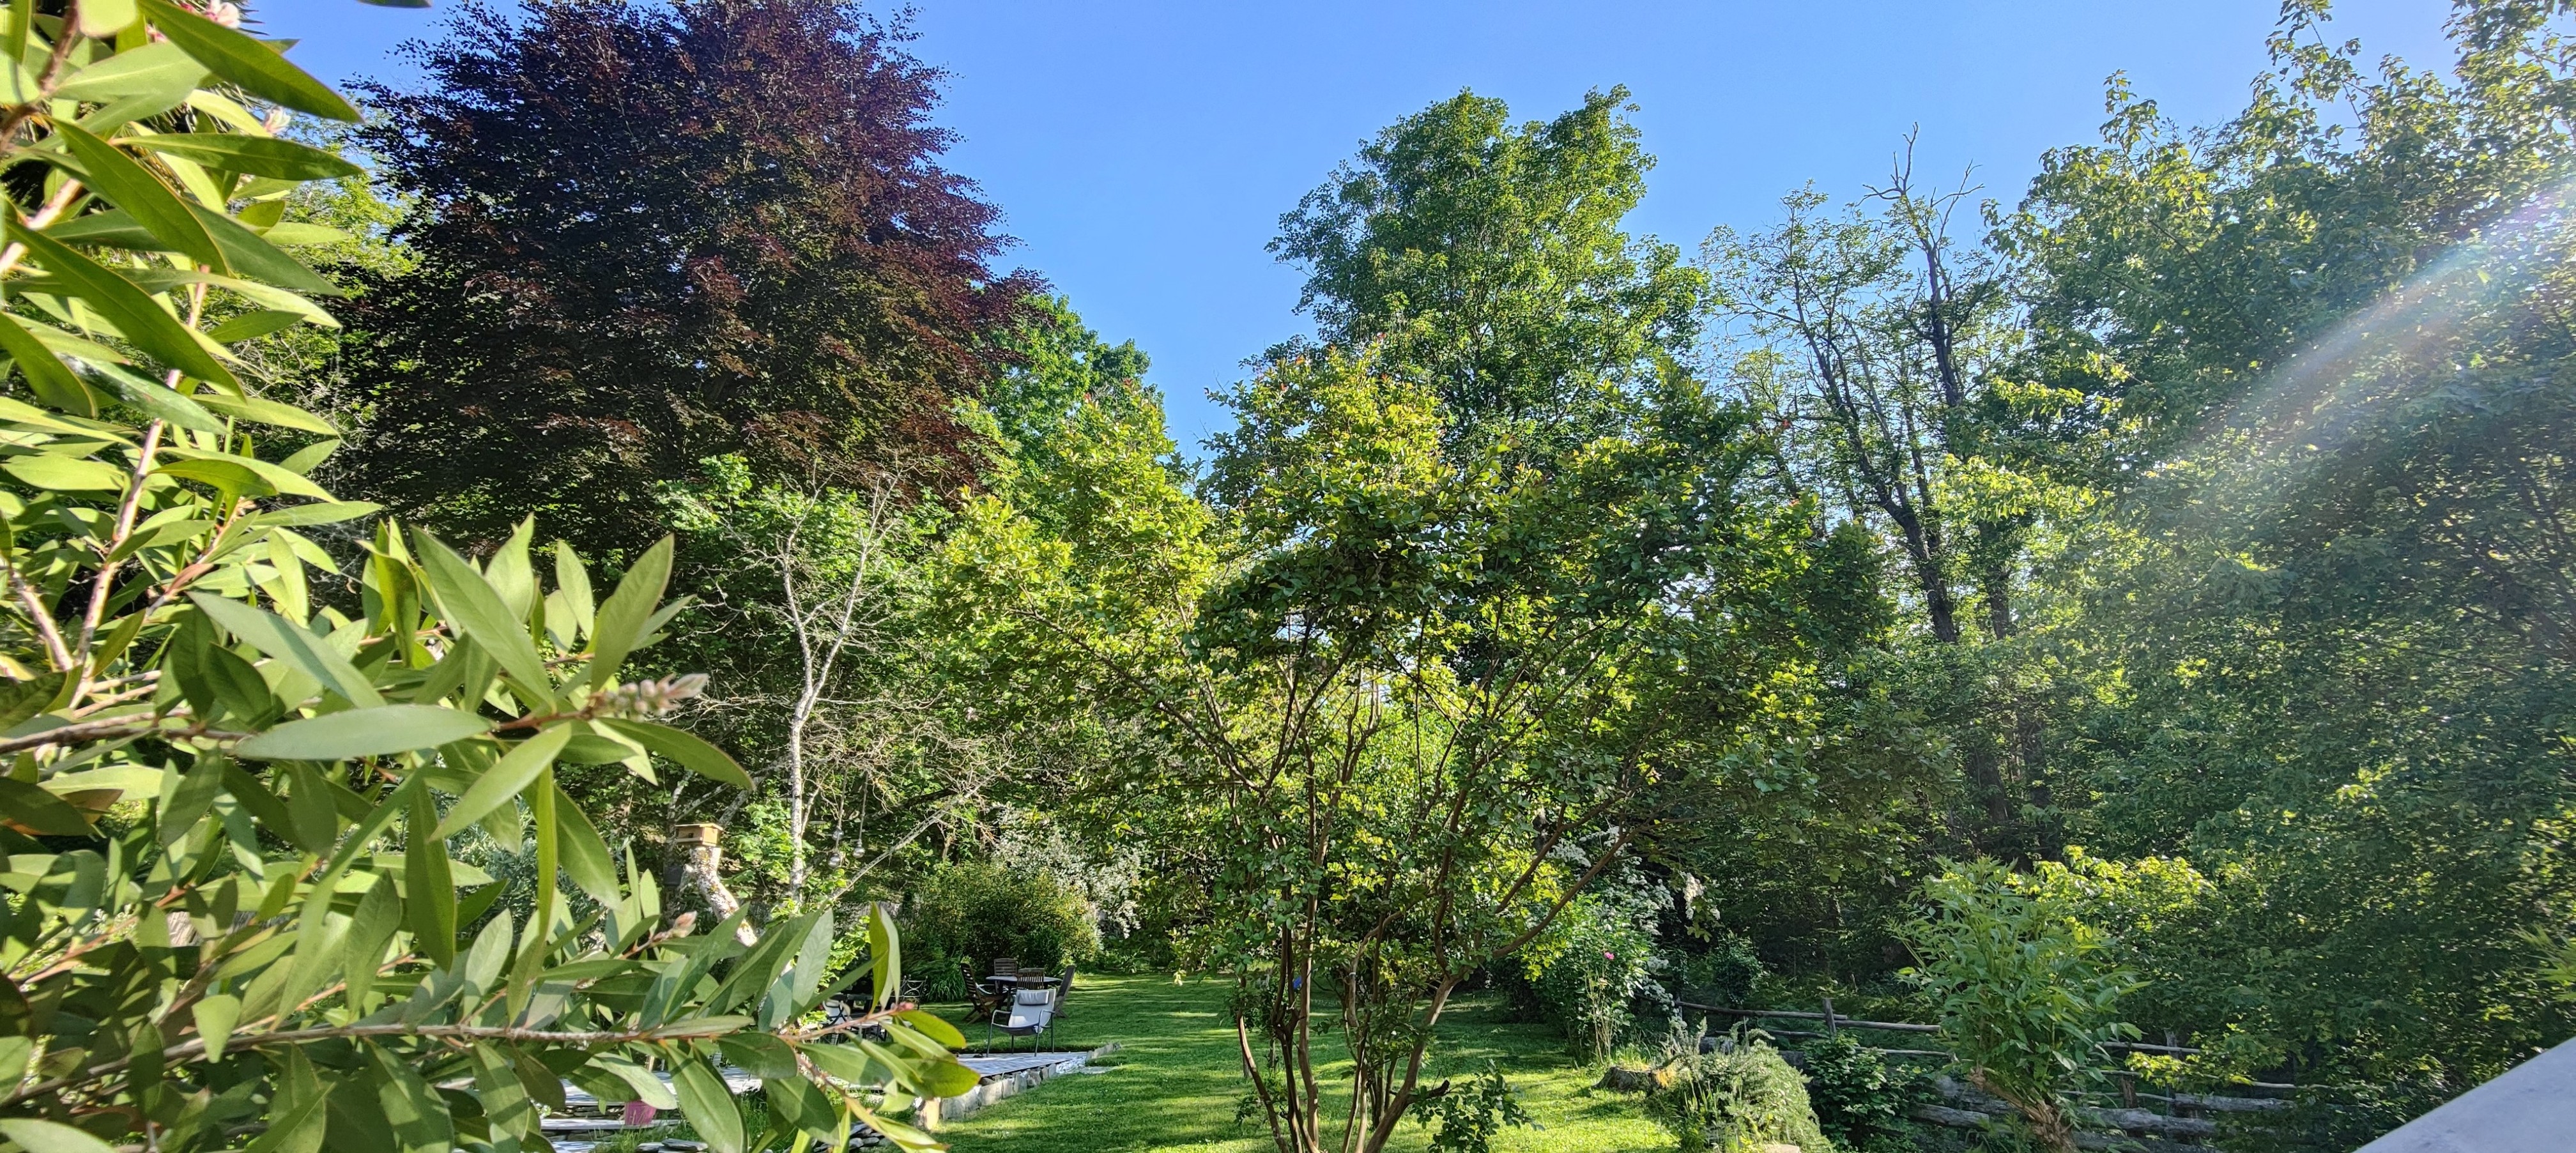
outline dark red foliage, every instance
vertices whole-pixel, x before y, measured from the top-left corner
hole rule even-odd
[[[392,192],[413,199],[402,234],[420,258],[416,270],[367,283],[350,309],[347,374],[362,392],[363,431],[343,485],[465,537],[487,537],[530,512],[591,547],[626,547],[659,529],[651,482],[695,472],[699,457],[741,450],[766,466],[847,476],[889,472],[923,488],[964,481],[972,458],[949,407],[993,374],[991,337],[1019,318],[1042,283],[1025,271],[998,278],[987,265],[1009,241],[995,232],[998,212],[939,162],[953,135],[929,121],[942,76],[903,51],[904,33],[832,0],[687,0],[672,6],[561,0],[506,13],[478,3],[461,8],[442,41],[410,47],[429,80],[419,92],[363,85],[377,118],[363,136]]]

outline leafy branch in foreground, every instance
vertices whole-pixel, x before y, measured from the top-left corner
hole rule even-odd
[[[231,345],[298,324],[334,324],[318,301],[337,291],[287,250],[334,237],[283,216],[298,183],[356,171],[341,157],[278,137],[290,110],[349,120],[353,109],[266,44],[168,0],[75,0],[56,18],[21,0],[5,18],[12,56],[0,121],[11,199],[0,257],[0,344],[24,390],[0,401],[0,752],[11,756],[0,797],[0,1149],[295,1150],[544,1149],[539,1117],[570,1082],[603,1099],[681,1108],[717,1149],[788,1135],[840,1148],[857,1122],[915,1148],[935,1143],[883,1113],[888,1102],[960,1091],[975,1079],[949,1056],[954,1030],[894,999],[900,959],[891,925],[878,917],[858,970],[828,971],[835,926],[827,913],[771,924],[749,944],[663,919],[654,883],[613,849],[555,780],[556,764],[622,763],[649,775],[655,756],[736,787],[749,781],[723,751],[659,719],[703,678],[621,683],[618,672],[667,622],[668,541],[642,553],[603,600],[570,548],[555,548],[545,588],[526,524],[478,565],[428,535],[352,528],[375,507],[336,500],[308,476],[339,442],[328,421],[244,391]],[[450,838],[476,833],[534,863],[533,908],[496,909],[502,887],[450,855]],[[746,1135],[718,1061],[765,1082],[772,1133]],[[821,1004],[864,980],[876,991],[858,1017],[819,1026]],[[555,887],[559,874],[589,900],[585,913]],[[317,536],[355,557],[354,578]]]

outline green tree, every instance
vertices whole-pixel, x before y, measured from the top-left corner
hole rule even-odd
[[[1477,969],[1527,944],[1657,816],[1656,795],[1707,773],[1769,771],[1755,754],[1797,688],[1795,586],[1808,538],[1802,519],[1736,502],[1729,494],[1749,462],[1739,413],[1678,387],[1635,417],[1629,438],[1597,440],[1549,473],[1508,463],[1508,445],[1452,459],[1442,407],[1430,390],[1333,353],[1282,361],[1232,395],[1241,424],[1220,439],[1203,507],[1136,440],[1068,443],[1065,468],[1007,483],[966,509],[949,560],[956,585],[941,594],[983,650],[1008,656],[989,673],[1040,708],[1108,708],[1169,751],[1106,782],[1154,842],[1180,846],[1161,867],[1188,870],[1209,904],[1185,951],[1237,977],[1244,1058],[1281,1149],[1381,1149],[1406,1111],[1444,1088],[1420,1083],[1421,1062],[1452,992]],[[1332,1011],[1357,1059],[1343,1088],[1316,1077],[1314,1016]]]
[[[2076,584],[2084,612],[2063,635],[2088,688],[2071,698],[2062,760],[2081,839],[2115,855],[2181,854],[2210,877],[2216,931],[2186,933],[2175,949],[2194,958],[2196,1038],[2256,1049],[2299,1082],[2365,1081],[2435,1101],[2568,1034],[2568,1017],[2536,977],[2524,937],[2576,907],[2560,846],[2576,806],[2568,771],[2568,622],[2576,620],[2566,439],[2576,424],[2563,305],[2568,296],[2569,12],[2552,4],[2466,3],[2450,23],[2461,56],[2448,76],[2392,63],[2374,75],[2322,36],[2322,7],[2291,5],[2274,44],[2277,66],[2239,117],[2189,132],[2115,85],[2103,144],[2055,151],[2002,238],[2028,270],[2035,366],[2049,385],[2080,394],[2099,434],[2081,463],[2116,500]]]
[[[1379,362],[1388,371],[1415,376],[1433,389],[1449,417],[1450,448],[1517,440],[1538,458],[1599,433],[1625,415],[1624,397],[1653,389],[1694,335],[1702,277],[1668,244],[1631,238],[1619,225],[1641,198],[1650,161],[1625,115],[1626,89],[1615,88],[1550,121],[1513,125],[1503,102],[1464,92],[1392,125],[1283,218],[1271,251],[1309,271],[1299,306],[1313,315],[1322,341],[1347,349],[1382,340]]]

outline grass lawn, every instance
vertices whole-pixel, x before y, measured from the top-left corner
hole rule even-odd
[[[1055,1045],[1061,1048],[1089,1048],[1114,1040],[1123,1045],[1105,1074],[1064,1076],[946,1126],[939,1135],[959,1153],[1256,1153],[1272,1148],[1265,1127],[1256,1116],[1237,1125],[1236,1109],[1245,1092],[1235,1035],[1223,1013],[1228,985],[1212,980],[1175,984],[1167,977],[1082,977]],[[1445,1015],[1427,1080],[1481,1071],[1489,1059],[1503,1071],[1542,1130],[1512,1130],[1495,1147],[1509,1153],[1660,1153],[1676,1148],[1673,1139],[1642,1116],[1633,1098],[1589,1089],[1599,1072],[1572,1062],[1558,1033],[1544,1026],[1501,1023],[1494,1003],[1469,998]],[[1429,1132],[1408,1119],[1393,1147],[1402,1150],[1423,1150]],[[962,1007],[940,1009],[954,1021],[964,1018]],[[963,1025],[971,1042],[982,1033]],[[1319,1051],[1334,1037],[1319,1037]]]

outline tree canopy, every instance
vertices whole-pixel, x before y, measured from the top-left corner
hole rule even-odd
[[[992,267],[1006,243],[971,183],[940,166],[952,135],[930,121],[941,75],[905,53],[906,30],[823,0],[695,0],[667,7],[577,2],[460,9],[454,35],[412,49],[425,78],[418,89],[363,88],[378,116],[358,134],[385,187],[411,207],[395,234],[416,262],[400,275],[361,275],[344,349],[363,434],[347,470],[358,489],[469,539],[489,539],[536,511],[586,546],[630,549],[661,529],[652,482],[687,477],[704,457],[741,452],[765,473],[890,478],[905,488],[943,490],[973,474],[975,452],[951,402],[976,395],[1002,359],[994,340],[1021,317],[1036,278]]]

